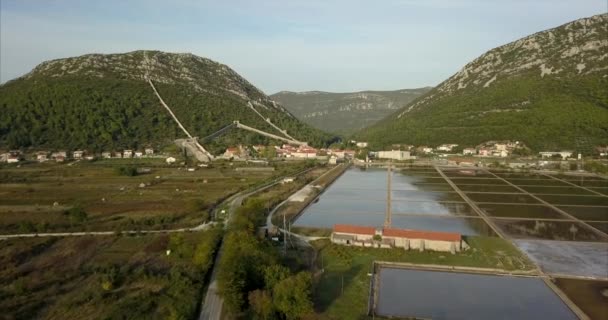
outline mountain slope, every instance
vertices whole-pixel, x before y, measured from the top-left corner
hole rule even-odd
[[[166,145],[175,139],[185,137],[163,107],[144,78],[146,74],[151,78],[162,97],[189,131],[194,135],[204,137],[237,120],[243,123],[274,134],[274,129],[247,107],[247,101],[251,101],[257,110],[298,139],[314,144],[323,144],[330,136],[299,121],[290,113],[225,65],[190,54],[177,54],[154,51],[136,51],[123,54],[93,54],[44,62],[29,73],[0,87],[0,147],[11,147],[85,148],[91,150],[140,147],[144,145]],[[210,145],[218,144],[217,148],[228,144],[245,143],[265,143],[267,139],[251,133],[234,130]]]
[[[382,119],[431,89],[430,87],[415,89],[407,89],[391,91],[367,91],[348,93],[334,93],[317,91],[303,92],[295,92],[283,91],[269,96],[283,105],[298,118],[315,127],[325,131],[345,134],[349,134],[368,126]]]
[[[537,33],[489,51],[468,64],[457,73],[417,100],[371,127],[363,130],[357,134],[359,139],[367,139],[377,147],[398,143],[426,144],[455,143],[472,146],[487,140],[520,140],[535,149],[586,148],[608,141],[608,13],[568,23],[556,28]]]

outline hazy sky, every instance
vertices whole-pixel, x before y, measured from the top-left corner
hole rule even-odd
[[[35,65],[45,60],[91,53],[112,53],[146,49],[174,52],[189,52],[227,64],[268,94],[282,90],[303,91],[307,90],[350,91],[369,89],[384,90],[436,85],[457,71],[468,62],[490,49],[535,32],[554,27],[579,18],[607,12],[607,0],[416,0],[346,1],[315,0],[299,1],[279,0],[265,1],[127,0],[123,1],[63,0],[0,0],[0,83],[29,72]]]

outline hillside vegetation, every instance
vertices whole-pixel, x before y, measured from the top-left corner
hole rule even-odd
[[[336,93],[316,91],[304,92],[295,92],[283,91],[269,96],[283,105],[298,118],[312,126],[328,132],[343,134],[351,134],[358,130],[373,124],[399,109],[419,96],[429,91],[430,87],[414,89],[407,89],[391,91],[365,91],[349,93]]]
[[[570,149],[585,150],[608,141],[608,23],[608,13],[575,21],[553,29],[537,33],[489,51],[465,66],[464,68],[432,90],[392,115],[356,134],[357,139],[368,140],[376,147],[384,147],[393,143],[429,144],[454,143],[471,146],[489,140],[521,140],[534,149]]]
[[[82,148],[95,151],[106,149],[133,148],[149,145],[166,145],[175,139],[185,137],[161,105],[144,78],[146,74],[152,79],[166,103],[170,106],[187,129],[194,135],[204,137],[237,120],[265,131],[275,133],[274,129],[247,107],[247,101],[251,101],[259,112],[298,139],[317,145],[326,143],[331,137],[300,122],[295,117],[225,65],[189,54],[174,54],[155,51],[136,51],[131,53],[106,55],[95,54],[44,62],[27,75],[0,86],[0,147],[11,148],[25,147],[66,148]],[[214,143],[222,146],[239,143],[265,143],[267,139],[250,133],[233,131]]]

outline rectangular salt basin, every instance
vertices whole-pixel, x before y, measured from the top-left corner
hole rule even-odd
[[[608,247],[608,243],[584,242],[558,241],[520,240],[515,240],[514,243],[534,261],[545,272],[550,274],[608,278]]]
[[[564,196],[542,195],[537,196],[549,203],[556,205],[578,205],[601,206],[608,206],[608,197],[600,196]]]
[[[321,215],[340,214],[344,215],[357,214],[384,214],[386,211],[386,201],[383,199],[379,200],[357,199],[345,199],[330,197],[323,197],[306,208],[298,220],[310,214]],[[454,216],[477,216],[467,203],[442,203],[422,201],[392,201],[392,210],[393,214],[404,214]]]
[[[479,193],[466,193],[467,196],[472,200],[476,202],[506,203],[534,204],[540,204],[540,202],[531,196],[526,194],[517,194]]]
[[[578,319],[562,300],[538,277],[522,277],[507,275],[498,275],[406,269],[382,267],[379,272],[379,280],[375,286],[378,292],[377,303],[375,310],[376,314],[386,317],[413,317],[436,320],[459,319],[479,320],[494,319],[518,319],[522,320],[551,319],[557,320]]]
[[[504,181],[500,179],[488,178],[451,178],[449,179],[457,185],[479,184],[484,185],[508,185]]]
[[[550,219],[569,219],[568,217],[553,209],[548,206],[540,204],[536,205],[500,204],[478,204],[478,206],[486,215],[493,217],[516,218],[527,218]]]
[[[392,226],[397,228],[432,231],[451,232],[460,233],[464,235],[480,235],[493,236],[495,235],[489,226],[480,218],[469,217],[469,218],[459,217],[427,216],[419,216],[399,214],[392,214]],[[295,222],[294,226],[302,227],[323,228],[331,228],[336,224],[347,224],[363,226],[380,227],[384,224],[385,214],[381,212],[373,214],[338,214],[316,213],[308,213],[299,217]]]
[[[608,221],[608,207],[594,207],[572,206],[559,206],[558,208],[564,211],[581,220],[592,221]]]
[[[539,219],[535,220],[508,220],[496,218],[491,218],[495,225],[512,238],[517,239],[557,240],[562,241],[601,242],[608,241],[608,237],[604,234],[600,234],[594,231],[590,228],[579,222],[571,221],[551,221]]]
[[[595,194],[587,190],[578,187],[570,186],[521,186],[521,188],[532,194],[548,194],[571,195],[595,195]]]
[[[562,181],[561,181],[550,179],[545,180],[539,179],[506,179],[506,180],[515,185],[520,186],[527,186],[525,185],[532,186],[572,186]]]

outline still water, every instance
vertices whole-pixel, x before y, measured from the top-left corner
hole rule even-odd
[[[388,317],[414,317],[437,320],[446,319],[578,319],[573,313],[549,287],[539,278],[474,274],[455,272],[446,272],[390,268],[381,268],[379,272],[379,288],[376,310],[377,314]]]
[[[402,228],[451,232],[457,232],[467,235],[493,235],[492,231],[485,223],[459,195],[451,189],[449,185],[443,178],[421,175],[419,171],[402,170],[393,172],[392,179],[392,226]],[[335,224],[352,224],[378,227],[383,225],[386,211],[387,187],[387,173],[385,169],[370,169],[350,168],[327,189],[316,202],[310,205],[295,222],[294,226],[330,228]]]

